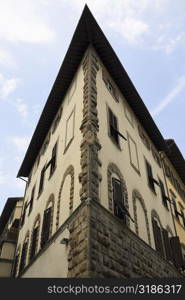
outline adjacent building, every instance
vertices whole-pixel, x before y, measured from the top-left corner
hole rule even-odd
[[[124,278],[135,277],[178,277],[183,275],[184,263],[180,243],[184,243],[178,236],[177,226],[173,213],[173,202],[169,197],[170,188],[163,166],[162,154],[169,160],[176,173],[180,172],[169,157],[169,146],[162,136],[146,107],[111,46],[86,5],[83,12],[60,70],[47,101],[17,176],[28,177],[15,257],[14,276],[19,277],[120,277]],[[181,177],[182,184],[185,177],[183,173]]]
[[[22,206],[23,202],[23,198],[17,197],[15,198],[8,198],[0,218],[0,277],[9,277],[14,276],[14,272],[13,267],[15,252],[19,229],[18,231],[19,226],[19,222],[21,217]]]

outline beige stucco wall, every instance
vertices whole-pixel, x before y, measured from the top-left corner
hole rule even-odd
[[[8,262],[4,262],[0,261],[0,278],[2,277],[6,278],[4,277],[10,277],[11,273],[12,263]]]
[[[144,201],[147,211],[152,242],[154,248],[153,229],[152,231],[151,214],[152,210],[155,210],[159,214],[161,221],[163,227],[169,226],[174,233],[174,230],[170,211],[166,209],[162,203],[160,188],[155,185],[156,195],[151,191],[148,185],[145,161],[145,157],[152,166],[153,175],[156,180],[158,177],[164,182],[164,177],[163,172],[154,159],[151,150],[149,151],[143,143],[138,132],[138,124],[140,124],[137,118],[121,93],[119,93],[119,103],[117,103],[107,88],[102,78],[102,66],[97,75],[98,105],[98,113],[100,129],[98,136],[102,147],[99,154],[102,165],[101,169],[102,179],[100,187],[100,198],[103,205],[108,209],[107,168],[108,164],[112,162],[118,166],[126,182],[128,193],[129,211],[132,217],[134,216],[133,207],[132,193],[135,189],[139,191]],[[109,107],[116,116],[118,120],[119,131],[126,137],[130,136],[133,139],[137,146],[139,165],[139,170],[140,174],[134,169],[130,162],[129,149],[128,142],[120,138],[121,150],[114,144],[108,135],[108,129],[107,106]],[[141,208],[138,203],[138,208],[137,210],[140,236],[147,242],[145,222],[143,220],[143,215],[141,212]],[[135,226],[131,221],[130,226],[133,231],[135,231]],[[129,120],[131,114],[133,121],[133,126]],[[149,137],[150,144],[153,144],[150,139]]]
[[[6,259],[13,259],[15,250],[15,244],[14,244],[10,242],[4,242],[1,250],[1,258]]]
[[[53,277],[58,278],[65,278],[67,277],[68,267],[67,254],[68,256],[68,246],[59,242],[61,242],[63,238],[68,238],[69,236],[69,232],[66,228],[52,243],[33,263],[23,275],[22,278],[36,278],[38,277],[49,278]]]
[[[32,188],[36,184],[33,208],[31,214],[26,216],[24,224],[20,231],[18,242],[18,247],[22,245],[27,231],[31,232],[36,217],[39,213],[41,216],[41,226],[42,228],[43,215],[44,209],[45,211],[47,201],[52,193],[54,194],[55,200],[53,220],[53,225],[52,234],[56,231],[57,201],[58,203],[59,192],[65,171],[71,164],[74,168],[74,188],[73,211],[80,203],[80,198],[79,194],[80,188],[78,176],[81,170],[80,163],[80,146],[82,139],[80,128],[82,119],[83,99],[83,72],[81,64],[76,73],[75,78],[62,102],[63,112],[59,123],[54,133],[51,135],[49,144],[44,154],[40,158],[40,162],[38,167],[36,167],[37,161],[35,163],[32,170],[32,174],[30,183],[25,193],[24,202],[30,200]],[[58,140],[57,155],[57,166],[53,175],[49,179],[49,168],[45,171],[44,187],[42,192],[38,199],[38,193],[41,171],[43,167],[51,158],[52,150],[56,142]],[[60,216],[59,221],[59,225],[61,225],[69,215],[69,192],[71,180],[70,176],[68,175],[65,180],[61,195]],[[70,116],[73,110],[74,112],[74,137],[66,151],[65,149],[66,137],[66,123]],[[40,244],[40,236],[39,238],[39,246]],[[71,98],[69,100],[69,93]]]

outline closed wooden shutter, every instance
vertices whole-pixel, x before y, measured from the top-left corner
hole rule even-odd
[[[26,212],[27,204],[25,203],[23,210],[21,221],[21,227],[24,225]]]
[[[154,192],[155,190],[155,188],[153,179],[152,168],[150,164],[146,161],[146,165],[148,178],[148,182],[150,187]]]
[[[56,165],[56,160],[57,146],[57,142],[53,148],[52,153],[51,163],[50,170],[50,177],[52,175],[55,169]]]
[[[164,252],[162,239],[160,227],[158,225],[156,220],[154,219],[152,219],[153,228],[154,238],[156,250],[164,257]]]
[[[33,187],[30,201],[29,206],[29,215],[31,213],[33,206],[34,195],[35,191],[35,187]]]
[[[174,210],[176,218],[180,219],[179,218],[179,213],[177,207],[176,202],[173,198]]]
[[[18,253],[15,257],[13,268],[12,275],[12,276],[14,279],[17,273],[17,270],[19,258],[19,257]]]
[[[43,224],[42,228],[41,243],[41,247],[43,247],[47,241],[48,241],[50,232],[51,220],[51,207],[47,209],[44,212]]]
[[[121,183],[118,179],[114,178],[112,178],[113,192],[114,211],[114,214],[121,219],[123,219],[125,223],[126,221],[126,213],[124,205],[124,201],[122,189]]]
[[[118,129],[117,119],[115,115],[114,115],[110,109],[109,110],[109,122],[110,134],[117,144],[119,144]]]
[[[164,245],[165,249],[166,259],[168,260],[172,260],[172,251],[170,243],[170,240],[168,236],[168,231],[163,228],[162,232],[163,236]]]
[[[172,250],[172,253],[174,264],[176,267],[176,268],[181,269],[181,268],[184,269],[184,263],[182,253],[181,247],[179,239],[179,237],[177,236],[173,237],[171,237],[170,242]]]
[[[33,230],[32,239],[31,246],[30,259],[31,259],[35,256],[37,244],[38,227],[37,227]]]
[[[39,195],[43,189],[44,184],[45,170],[45,166],[44,166],[41,172],[40,180],[39,187]]]
[[[27,251],[28,243],[27,242],[23,244],[22,252],[21,257],[20,263],[20,267],[19,271],[21,272],[23,270],[25,266],[26,260]]]
[[[161,193],[162,201],[165,206],[168,207],[166,194],[165,191],[164,185],[162,181],[160,180],[159,179]]]

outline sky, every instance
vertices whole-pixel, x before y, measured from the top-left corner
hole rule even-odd
[[[30,140],[34,131],[43,108],[58,72],[85,4],[87,4],[118,56],[147,107],[152,115],[164,138],[174,138],[184,157],[185,155],[185,100],[185,0],[179,0],[69,0],[8,0],[0,2],[0,131],[0,214],[8,197],[24,196],[25,183],[16,177]]]

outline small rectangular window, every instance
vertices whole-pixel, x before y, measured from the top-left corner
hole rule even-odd
[[[41,247],[43,247],[47,241],[48,241],[50,232],[51,220],[51,207],[47,209],[44,212],[43,224],[42,228],[41,241]]]
[[[121,219],[126,223],[126,212],[124,204],[124,199],[122,189],[121,183],[118,179],[114,178],[112,178],[113,192],[113,201],[114,211],[114,215]]]
[[[146,166],[148,181],[149,186],[152,191],[155,192],[155,188],[154,181],[153,177],[152,168],[148,161],[146,161]]]
[[[119,145],[119,140],[118,129],[118,125],[117,118],[116,117],[110,109],[109,110],[109,127],[110,135],[116,143],[117,144]]]
[[[159,226],[158,225],[157,221],[153,218],[152,220],[153,230],[155,245],[157,251],[164,257],[165,257],[164,252],[163,243],[162,239],[161,230]]]
[[[159,179],[160,188],[161,192],[162,202],[164,205],[165,206],[168,208],[167,200],[167,196],[166,195],[164,186],[163,182]]]
[[[23,244],[22,252],[20,262],[20,266],[19,270],[20,272],[24,269],[26,262],[26,257],[28,244],[27,242]]]
[[[56,167],[56,163],[57,151],[57,143],[56,143],[53,148],[52,151],[51,163],[50,168],[50,177],[54,172]]]
[[[41,172],[40,178],[39,189],[39,196],[42,191],[44,186],[45,169],[45,166],[44,166]]]
[[[32,190],[31,197],[29,204],[29,210],[28,214],[30,214],[32,210],[33,206],[34,197],[35,191],[35,185]]]
[[[35,256],[37,243],[38,228],[39,227],[34,228],[32,236],[31,248],[30,255],[30,259],[31,259]]]

